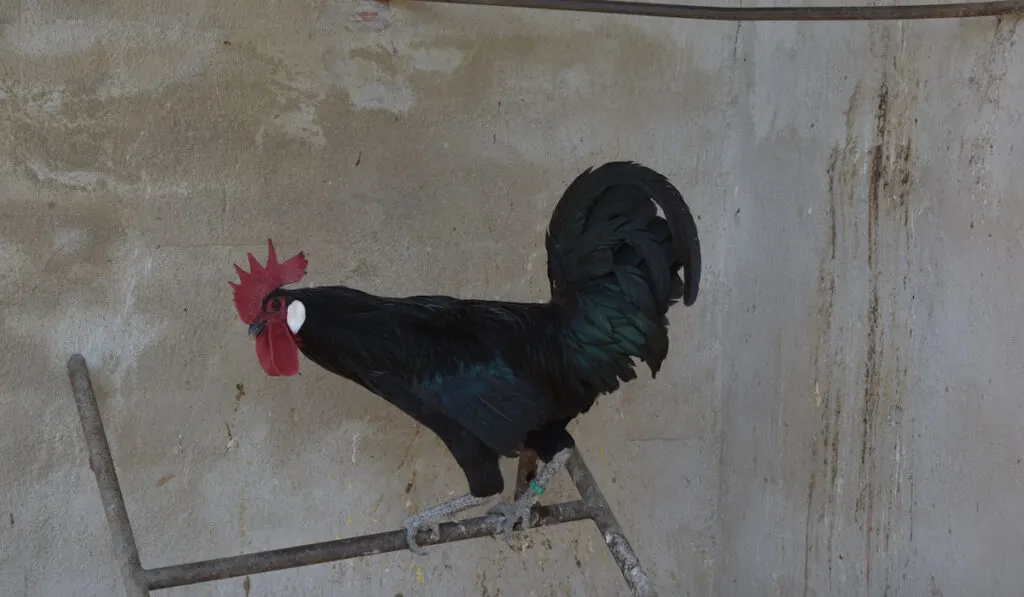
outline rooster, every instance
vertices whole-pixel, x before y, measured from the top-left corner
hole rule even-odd
[[[680,193],[662,174],[639,164],[620,161],[585,170],[568,186],[554,210],[545,239],[551,297],[546,303],[529,303],[458,299],[446,296],[381,297],[344,286],[284,289],[304,276],[308,262],[302,252],[280,263],[270,240],[266,267],[249,252],[250,272],[235,265],[240,282],[230,282],[237,311],[254,341],[259,363],[269,376],[292,376],[300,370],[299,353],[326,370],[355,382],[395,406],[439,436],[466,476],[469,492],[419,512],[403,521],[410,551],[425,553],[415,540],[420,529],[436,534],[439,522],[500,495],[505,490],[498,459],[516,456],[522,448],[534,449],[542,463],[524,495],[490,509],[488,514],[502,516],[506,542],[514,528],[529,529],[530,510],[555,473],[563,468],[576,443],[566,428],[575,417],[589,410],[599,395],[610,393],[636,377],[634,357],[645,362],[655,377],[669,351],[667,309],[681,298],[687,307],[696,301],[701,270],[701,253],[696,225]]]

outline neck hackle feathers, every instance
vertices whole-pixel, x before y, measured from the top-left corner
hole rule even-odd
[[[272,241],[268,238],[268,257],[266,266],[261,265],[251,252],[248,253],[250,272],[245,271],[235,263],[234,267],[239,277],[239,283],[229,282],[234,294],[234,303],[239,316],[245,324],[251,324],[260,313],[263,302],[267,295],[283,285],[300,281],[305,274],[308,263],[302,251],[282,263],[278,263],[276,254]]]

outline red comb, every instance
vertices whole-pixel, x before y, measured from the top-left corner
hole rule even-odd
[[[251,324],[259,314],[264,300],[269,293],[286,284],[297,282],[304,276],[308,263],[302,252],[279,264],[272,241],[268,238],[268,259],[265,267],[260,264],[250,251],[248,255],[251,272],[246,272],[236,264],[234,265],[239,277],[239,283],[228,282],[234,292],[234,301],[237,312],[244,323]]]

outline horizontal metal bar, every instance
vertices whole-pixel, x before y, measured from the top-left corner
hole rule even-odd
[[[1024,0],[1004,0],[985,2],[964,2],[941,4],[899,5],[895,6],[745,7],[698,6],[612,0],[412,0],[417,2],[525,8],[549,10],[722,21],[859,21],[945,19],[1002,16],[1024,13]]]
[[[404,550],[408,548],[405,530],[388,532],[268,551],[153,569],[143,571],[143,575],[150,589],[155,590],[279,570]],[[444,523],[440,525],[438,538],[430,537],[426,531],[421,531],[416,538],[421,547],[496,535],[501,532],[503,519],[498,516],[483,516],[454,523]],[[532,526],[541,527],[588,519],[594,514],[593,506],[581,500],[539,507],[534,510]]]
[[[149,592],[141,575],[142,571],[139,554],[126,509],[109,446],[85,361],[83,355],[75,354],[68,360],[67,369],[69,378],[78,410],[89,457],[89,463],[96,479],[112,539],[114,557],[122,575],[127,597],[149,597]]]
[[[89,453],[90,466],[95,475],[111,532],[115,557],[121,571],[127,597],[148,597],[150,591],[403,550],[408,548],[405,531],[401,530],[147,570],[141,567],[137,548],[84,358],[77,353],[68,361],[68,371]],[[649,581],[582,457],[574,449],[566,466],[583,499],[533,508],[531,526],[535,528],[588,519],[595,520],[634,597],[657,597]],[[435,545],[497,535],[502,531],[503,517],[484,516],[440,525],[437,538],[422,530],[417,537],[420,546]],[[521,492],[527,478],[536,466],[536,454],[529,450],[521,455],[517,477],[517,494]]]

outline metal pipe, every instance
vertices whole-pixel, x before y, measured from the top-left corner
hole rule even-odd
[[[67,368],[89,454],[89,464],[96,478],[111,533],[114,555],[121,572],[127,597],[149,597],[150,591],[403,550],[407,549],[405,530],[400,530],[339,540],[147,570],[142,567],[85,360],[79,353],[69,359]],[[583,499],[533,508],[530,527],[536,528],[593,518],[601,532],[634,597],[657,597],[633,550],[581,456],[575,449],[565,465]],[[440,525],[438,536],[433,538],[423,530],[418,537],[420,545],[434,545],[496,535],[502,531],[502,518],[494,516],[484,516]],[[521,454],[517,476],[517,494],[521,492],[531,472],[536,468],[537,458],[533,450]]]
[[[607,501],[579,453],[578,449],[573,451],[565,465],[582,498],[593,512],[592,517],[603,537],[609,550],[619,567],[634,597],[658,597],[654,587],[639,561],[634,550],[622,530]]]
[[[147,570],[142,572],[151,590],[162,589],[254,574],[404,550],[408,548],[404,530],[394,531],[281,549]],[[426,531],[421,531],[417,538],[420,546],[434,545],[497,535],[501,530],[502,518],[495,516],[484,516],[453,523],[444,523],[440,525],[438,538],[430,537]],[[534,509],[533,527],[547,526],[588,519],[594,515],[593,505],[577,500]]]
[[[84,357],[76,353],[69,360],[67,365],[68,375],[78,410],[89,457],[89,463],[96,479],[111,535],[114,555],[122,576],[127,597],[149,597],[149,592],[142,576],[143,570],[106,436]]]
[[[858,21],[944,19],[1001,16],[1024,13],[1024,0],[1003,0],[984,2],[962,2],[958,3],[887,6],[759,7],[724,7],[669,4],[612,0],[413,0],[418,2],[526,8],[549,10],[722,21]]]

